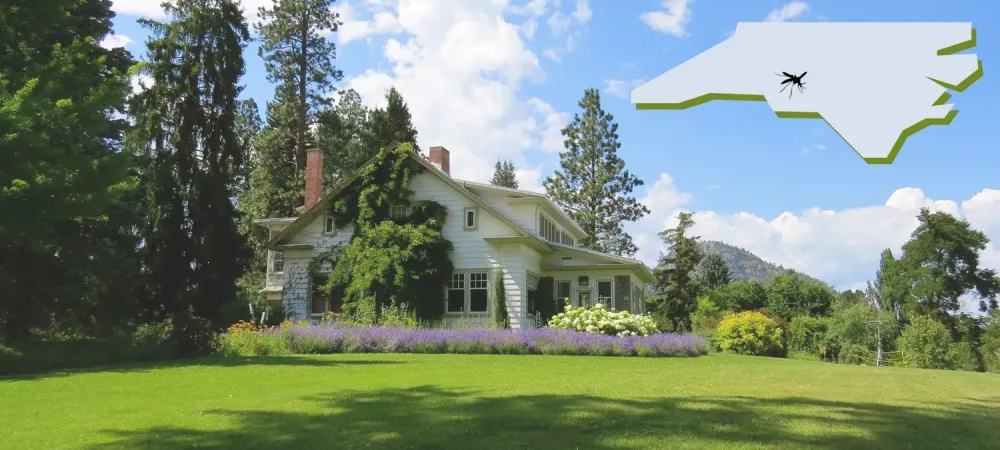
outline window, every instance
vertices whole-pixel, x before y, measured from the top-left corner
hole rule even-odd
[[[489,291],[488,272],[454,273],[447,290],[447,313],[485,313],[489,311]]]
[[[526,312],[528,315],[532,315],[536,313],[536,307],[537,287],[539,279],[537,275],[527,271],[526,277],[527,291],[526,308]]]
[[[312,278],[312,286],[310,304],[310,314],[314,316],[322,316],[329,312],[335,313],[339,314],[342,310],[342,299],[337,296],[331,295],[324,292],[319,288],[326,283],[325,275]]]
[[[394,205],[390,207],[389,215],[391,219],[395,220],[399,220],[404,219],[408,217],[412,214],[413,210],[413,206],[399,205]]]
[[[477,313],[481,312],[483,313],[488,312],[488,281],[486,272],[475,272],[470,274],[470,303],[469,312]]]
[[[283,272],[283,252],[277,251],[270,251],[271,258],[270,265],[270,272],[275,273],[279,273]]]
[[[334,233],[336,229],[334,219],[332,216],[326,216],[324,220],[324,228],[323,233]]]
[[[612,281],[598,281],[598,288],[597,299],[598,303],[602,303],[606,306],[612,306]]]
[[[592,290],[587,289],[585,290],[579,290],[578,293],[577,306],[586,307],[592,306],[591,303],[591,298]]]
[[[461,273],[454,273],[451,282],[449,283],[447,295],[447,311],[450,313],[460,313],[465,311],[465,274]]]
[[[556,294],[558,305],[561,308],[570,299],[571,295],[571,281],[558,281],[556,285]]]
[[[477,228],[477,223],[478,219],[477,214],[477,208],[466,208],[464,212],[464,221],[463,225],[464,229],[468,230],[472,230]]]

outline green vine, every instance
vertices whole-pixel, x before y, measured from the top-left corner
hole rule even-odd
[[[331,212],[340,229],[353,224],[354,230],[349,244],[334,247],[315,258],[309,270],[315,274],[328,262],[333,268],[322,290],[344,298],[344,314],[350,318],[376,324],[380,322],[379,314],[370,314],[397,306],[411,309],[420,320],[436,319],[444,315],[444,284],[450,279],[454,267],[449,257],[454,246],[441,234],[448,210],[435,201],[423,201],[415,205],[409,201],[413,194],[408,187],[410,180],[424,169],[409,158],[414,150],[409,143],[391,148],[384,148],[358,172],[357,177],[331,206]],[[407,218],[392,219],[389,212],[393,205],[416,206]]]

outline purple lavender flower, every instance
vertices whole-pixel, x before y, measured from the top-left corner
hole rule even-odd
[[[569,355],[642,356],[664,357],[669,356],[697,356],[707,354],[707,342],[699,336],[664,333],[647,336],[634,336],[618,337],[551,328],[522,330],[469,329],[461,330],[439,329],[413,329],[389,327],[365,327],[326,325],[322,326],[296,327],[284,331],[289,349],[295,353],[453,353],[476,354],[546,354]]]

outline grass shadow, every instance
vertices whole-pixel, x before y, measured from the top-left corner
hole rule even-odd
[[[88,373],[133,373],[170,368],[203,366],[222,367],[261,366],[308,366],[323,367],[330,366],[402,364],[402,361],[380,360],[336,360],[325,358],[313,358],[302,356],[291,355],[283,356],[230,357],[212,356],[197,358],[186,358],[96,366],[77,368],[56,369],[44,372],[0,375],[0,382],[7,381],[22,381],[69,376]]]
[[[204,413],[225,416],[231,427],[217,431],[162,427],[138,431],[102,430],[114,438],[112,443],[91,448],[140,448],[163,450],[190,448],[246,448],[269,449],[329,448],[346,449],[361,448],[492,449],[527,448],[567,449],[742,448],[846,449],[875,448],[983,449],[996,448],[1000,439],[1000,403],[899,405],[829,401],[805,398],[697,397],[623,400],[581,395],[535,395],[498,397],[491,393],[423,386],[415,388],[341,392],[307,399],[316,406],[311,413],[297,412],[217,410]]]

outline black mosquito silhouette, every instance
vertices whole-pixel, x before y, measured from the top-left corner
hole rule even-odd
[[[798,76],[790,74],[787,72],[782,72],[782,74],[777,74],[775,75],[787,77],[781,84],[785,87],[778,93],[782,92],[790,86],[793,86],[798,89],[800,93],[804,93],[805,83],[801,80],[808,72],[804,72]],[[794,89],[790,90],[789,99],[793,95]]]

